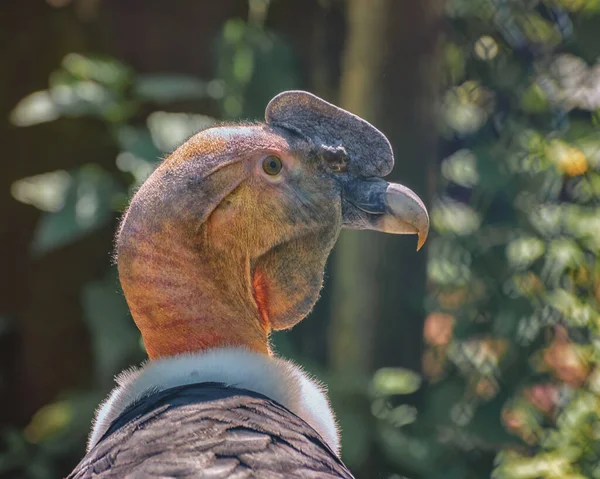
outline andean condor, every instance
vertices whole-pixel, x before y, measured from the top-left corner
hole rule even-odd
[[[121,285],[133,317],[142,335],[150,361],[119,376],[114,390],[97,411],[86,455],[71,474],[70,478],[187,477],[210,478],[352,478],[341,461],[338,429],[323,386],[289,361],[277,357],[269,347],[269,331],[291,328],[309,313],[321,290],[325,263],[342,227],[418,235],[419,248],[427,237],[429,222],[427,211],[420,199],[408,188],[382,180],[394,165],[393,153],[386,137],[366,121],[307,92],[289,91],[277,95],[266,108],[266,123],[222,125],[199,132],[170,155],[153,173],[134,196],[120,226],[116,241],[116,255]]]

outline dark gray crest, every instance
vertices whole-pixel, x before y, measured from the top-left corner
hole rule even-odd
[[[365,120],[347,111],[327,102],[312,94],[304,91],[286,91],[274,97],[266,107],[265,117],[268,124],[285,128],[298,132],[311,139],[315,146],[320,147],[327,151],[335,150],[341,147],[345,150],[348,163],[347,168],[349,172],[362,177],[382,177],[386,175],[393,169],[394,159],[391,146],[385,135]]]

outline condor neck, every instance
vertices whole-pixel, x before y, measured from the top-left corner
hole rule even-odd
[[[134,320],[141,332],[149,357],[153,359],[225,347],[242,347],[255,352],[269,354],[268,337],[269,329],[262,317],[253,295],[248,261],[233,250],[226,256],[194,243],[190,235],[180,232],[172,225],[165,225],[154,233],[139,231],[122,231],[118,241],[118,264],[121,283]]]

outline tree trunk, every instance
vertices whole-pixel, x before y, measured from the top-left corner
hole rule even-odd
[[[389,9],[385,18],[386,46],[385,66],[378,87],[379,94],[379,125],[394,147],[396,165],[389,180],[406,184],[419,195],[430,208],[435,186],[435,173],[437,169],[437,137],[436,124],[440,71],[438,48],[440,40],[443,7],[443,0],[429,0],[417,2],[399,2],[388,0]],[[382,298],[378,313],[379,319],[376,339],[377,353],[374,359],[375,366],[402,366],[420,372],[423,347],[422,330],[424,317],[423,302],[425,298],[427,248],[416,254],[416,237],[393,237],[389,235],[379,235],[380,273],[383,281],[375,285]]]
[[[340,105],[371,122],[388,136],[395,152],[396,166],[389,179],[410,187],[429,205],[433,193],[436,152],[435,107],[437,99],[438,79],[437,51],[443,0],[429,0],[418,2],[402,2],[395,0],[348,0],[348,28],[340,90]],[[426,251],[416,252],[416,237],[387,235],[376,232],[343,231],[335,249],[332,264],[332,309],[329,335],[331,373],[341,378],[370,377],[374,370],[383,366],[401,366],[419,372],[422,352],[423,305],[426,287]],[[367,415],[368,405],[361,403],[349,404],[346,393],[345,404],[336,404],[342,429],[347,431],[345,446],[354,441],[354,431],[369,438],[365,457],[355,458],[352,443],[345,458],[357,475],[366,474],[372,477],[389,472],[379,457],[372,421]]]
[[[397,2],[393,0],[350,0],[348,4],[348,19],[349,25],[340,90],[341,106],[367,119],[386,134],[392,143],[396,158],[396,166],[389,179],[409,186],[428,203],[432,193],[432,174],[436,158],[435,107],[438,76],[436,58],[441,10],[441,0],[421,2]],[[386,235],[370,232],[344,231],[338,241],[333,269],[335,280],[331,333],[331,364],[335,370],[368,373],[382,365],[401,365],[418,371],[421,349],[422,303],[425,291],[425,254],[415,252],[416,238]]]
[[[366,375],[372,370],[374,337],[379,309],[378,301],[380,295],[377,289],[378,267],[380,256],[375,247],[379,238],[371,232],[343,231],[338,241],[332,267],[335,280],[333,285],[332,314],[330,329],[331,339],[331,367],[337,372]],[[340,106],[377,125],[379,119],[376,105],[380,99],[379,84],[383,70],[385,35],[383,26],[389,5],[389,0],[349,0],[347,13],[348,29],[340,88]]]

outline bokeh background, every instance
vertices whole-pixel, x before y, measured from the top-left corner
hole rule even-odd
[[[221,119],[261,118],[268,99],[284,89],[306,89],[370,120],[391,138],[398,164],[390,177],[414,189],[429,205],[433,231],[423,252],[415,253],[416,238],[344,231],[328,264],[326,285],[315,311],[300,326],[272,338],[278,352],[299,362],[326,382],[343,431],[343,459],[359,478],[457,478],[571,479],[600,478],[600,203],[600,0],[277,0],[1,0],[0,7],[0,249],[3,261],[0,300],[0,477],[41,479],[65,476],[82,456],[93,411],[112,386],[115,373],[144,359],[143,345],[126,308],[111,259],[113,233],[129,196],[165,156],[189,136]]]

